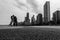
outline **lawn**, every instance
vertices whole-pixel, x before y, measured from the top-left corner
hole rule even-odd
[[[60,29],[48,28],[40,28],[28,27],[29,28],[25,27],[27,28],[19,28],[15,29],[17,28],[13,29],[0,29],[0,40],[60,40]]]

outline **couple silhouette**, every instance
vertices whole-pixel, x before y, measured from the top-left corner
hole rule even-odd
[[[14,14],[13,16],[12,14],[11,19],[10,25],[13,26],[17,26],[17,18]]]

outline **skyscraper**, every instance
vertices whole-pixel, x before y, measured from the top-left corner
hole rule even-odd
[[[44,6],[44,22],[47,23],[50,21],[50,1],[46,1],[45,5]]]
[[[34,14],[31,19],[31,24],[34,25],[35,23],[35,19]]]
[[[55,11],[53,14],[53,20],[54,24],[57,24],[57,16]]]
[[[29,13],[27,11],[27,17],[26,15],[28,21],[29,19]]]
[[[43,24],[42,23],[42,14],[38,14],[37,17],[36,23],[39,25]]]
[[[58,10],[54,12],[53,15],[53,20],[55,24],[60,24],[60,11]]]
[[[30,24],[29,13],[27,11],[27,14],[25,18],[25,22],[24,20],[25,25],[29,25]]]

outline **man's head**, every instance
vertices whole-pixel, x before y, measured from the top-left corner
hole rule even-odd
[[[12,16],[14,16],[13,14]]]

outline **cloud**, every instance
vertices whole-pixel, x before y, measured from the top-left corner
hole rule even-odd
[[[25,9],[28,9],[29,7],[25,4],[19,1],[19,0],[15,0],[17,4],[17,5],[15,5],[17,7],[21,9],[26,11]],[[23,8],[23,7],[25,7]],[[24,9],[24,8],[26,8]]]
[[[15,5],[16,7],[20,8],[20,9],[25,10],[25,11],[34,12],[34,13],[40,13],[40,10],[38,9],[39,6],[38,6],[37,2],[35,0],[23,0],[27,2],[25,3],[23,1],[21,2],[21,0],[15,0],[16,1],[17,5]],[[23,8],[23,7],[25,7]],[[26,10],[26,9],[28,9]],[[25,9],[24,8],[25,8]]]
[[[36,13],[39,13],[38,6],[37,2],[34,0],[26,0],[29,5],[31,5],[31,6],[33,10],[32,11]]]

